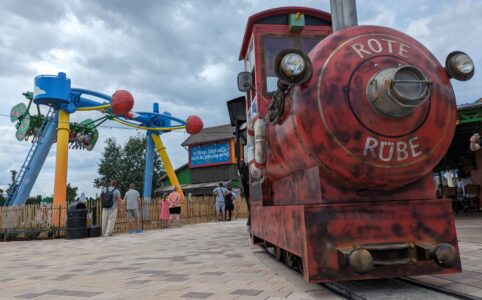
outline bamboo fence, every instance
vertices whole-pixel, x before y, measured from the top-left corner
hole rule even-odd
[[[53,208],[49,205],[30,204],[17,207],[0,207],[0,242],[9,240],[22,239],[49,238],[63,237],[65,234],[66,227],[54,224],[52,220],[59,220],[59,216],[65,213],[66,208]],[[214,207],[214,196],[203,196],[201,197],[193,197],[181,203],[181,225],[211,222],[216,221],[216,213]],[[166,223],[160,220],[160,198],[155,198],[148,202],[144,202],[140,211],[142,223],[141,225],[143,230],[150,230],[168,227]],[[95,200],[86,202],[87,214],[87,227],[92,226],[94,221],[100,226],[102,223],[102,210],[100,200]],[[114,233],[121,233],[128,232],[129,228],[128,223],[127,214],[125,206],[118,206],[117,218]],[[237,199],[233,214],[233,218],[247,218],[248,211],[245,199]]]

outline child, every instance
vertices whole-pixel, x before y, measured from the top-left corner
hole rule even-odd
[[[175,186],[172,192],[167,196],[167,200],[169,204],[169,214],[171,217],[171,224],[173,219],[174,220],[176,225],[180,227],[181,225],[180,221],[181,207],[180,200],[181,197],[178,191],[179,191],[179,187]]]
[[[161,228],[171,227],[170,226],[170,220],[169,207],[169,203],[167,199],[168,195],[169,194],[165,193],[160,203],[160,213],[159,218],[161,222]]]

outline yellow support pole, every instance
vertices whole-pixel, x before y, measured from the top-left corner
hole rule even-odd
[[[53,208],[57,208],[53,210],[53,225],[62,227],[65,225],[66,217],[67,180],[68,150],[70,127],[69,129],[70,115],[66,112],[59,109],[58,116],[56,161],[55,176],[54,189]]]
[[[182,189],[171,163],[167,153],[166,148],[163,143],[159,135],[155,134],[152,134],[151,136],[158,151],[169,179],[172,185],[178,187],[178,191],[181,196],[181,201],[184,201],[185,197]]]

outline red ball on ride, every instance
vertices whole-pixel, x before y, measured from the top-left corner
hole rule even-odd
[[[128,113],[133,107],[134,103],[134,99],[132,95],[129,91],[125,90],[117,90],[112,96],[112,101],[111,105],[112,111],[114,115],[123,115]]]
[[[196,134],[200,132],[203,128],[203,123],[201,119],[198,116],[192,115],[188,117],[186,121],[186,131],[190,134]]]

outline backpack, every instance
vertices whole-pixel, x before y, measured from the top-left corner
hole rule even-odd
[[[111,208],[114,204],[115,200],[114,199],[114,191],[116,190],[115,188],[110,191],[109,192],[109,188],[106,188],[103,192],[102,190],[101,197],[102,207],[105,208]]]

